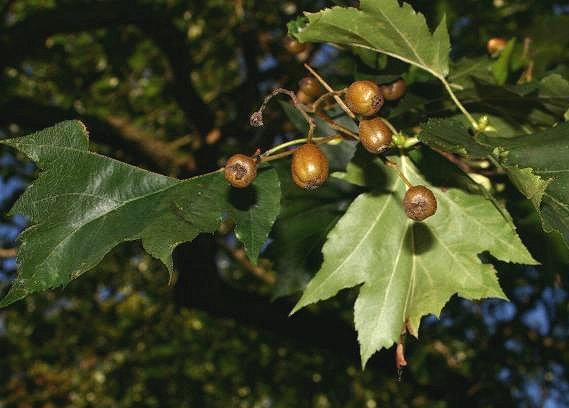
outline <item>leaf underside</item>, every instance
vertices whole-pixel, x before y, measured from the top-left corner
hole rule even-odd
[[[305,306],[334,296],[339,290],[361,285],[354,310],[363,367],[374,352],[397,341],[404,328],[417,337],[421,317],[427,314],[438,314],[451,296],[457,294],[468,299],[478,299],[490,297],[505,298],[492,265],[482,263],[477,254],[487,251],[502,261],[530,264],[536,263],[521,242],[511,224],[493,204],[482,195],[468,192],[457,188],[431,185],[422,175],[411,159],[404,157],[398,160],[404,174],[413,184],[429,186],[434,192],[438,201],[438,212],[423,223],[414,223],[406,217],[401,203],[406,190],[405,184],[378,160],[364,170],[359,165],[351,164],[343,178],[353,183],[372,187],[372,191],[359,195],[329,234],[323,249],[324,261],[320,270],[307,287],[293,312]],[[372,170],[373,186],[365,180]]]
[[[359,9],[351,7],[334,7],[315,13],[305,13],[305,16],[289,23],[289,34],[304,42],[328,42],[371,49],[388,55],[424,69],[439,78],[444,78],[449,72],[449,62],[450,42],[444,18],[432,34],[423,15],[415,12],[409,4],[403,2],[401,6],[397,0],[361,0]]]
[[[146,252],[164,262],[170,273],[174,273],[172,252],[179,243],[190,241],[202,232],[214,232],[223,219],[232,217],[236,222],[236,235],[243,242],[251,257],[255,260],[279,211],[280,189],[278,177],[273,169],[262,168],[253,187],[238,191],[229,187],[220,171],[182,181],[147,171],[88,151],[88,132],[81,122],[69,121],[24,137],[1,141],[25,154],[37,164],[41,171],[39,177],[22,195],[11,210],[11,214],[22,214],[29,217],[30,225],[21,235],[17,258],[18,274],[5,297],[0,302],[0,307],[8,305],[32,293],[64,285],[97,265],[110,250],[122,242],[141,239]]]

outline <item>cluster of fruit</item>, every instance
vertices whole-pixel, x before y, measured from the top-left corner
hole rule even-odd
[[[392,144],[393,128],[388,122],[377,115],[386,100],[393,101],[402,97],[406,91],[406,83],[402,78],[392,83],[380,85],[368,80],[355,81],[345,91],[345,104],[351,113],[360,117],[357,137],[364,148],[373,155],[385,152]],[[309,134],[306,142],[292,151],[291,173],[294,183],[303,189],[312,190],[317,188],[325,182],[329,173],[328,159]],[[417,221],[421,221],[435,213],[437,208],[437,202],[433,193],[425,186],[413,186],[398,172],[408,186],[403,202],[408,217]],[[224,169],[226,180],[235,188],[244,188],[250,185],[256,177],[258,164],[261,157],[258,153],[252,156],[236,154],[229,158]],[[296,107],[306,116],[306,112],[314,112],[320,99],[332,95],[336,97],[339,92],[326,92],[319,82],[322,78],[306,77],[299,82],[299,90],[292,97]],[[303,48],[292,39],[284,44],[293,53],[302,52]],[[262,110],[253,114],[251,121],[255,126],[262,125]]]

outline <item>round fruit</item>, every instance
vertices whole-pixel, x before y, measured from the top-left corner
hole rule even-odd
[[[407,216],[411,219],[417,221],[421,221],[435,214],[437,207],[437,201],[432,191],[426,187],[421,185],[417,185],[408,189],[404,197],[403,203]]]
[[[406,91],[406,82],[402,79],[401,79],[389,84],[381,85],[380,89],[381,89],[382,94],[386,100],[391,101],[400,99],[404,95]]]
[[[317,188],[325,182],[328,176],[329,169],[328,160],[319,147],[312,143],[308,143],[301,146],[294,151],[292,159],[291,168],[292,178],[296,185],[307,190],[312,190]]]
[[[371,153],[378,154],[384,151],[390,147],[392,140],[392,131],[381,118],[375,117],[371,119],[361,120],[359,126],[359,135],[362,146]]]
[[[360,81],[357,81],[351,84],[347,90],[346,101],[348,108],[354,113],[366,116],[371,116],[378,112],[384,103],[384,98],[378,85],[371,81],[364,80]]]
[[[254,159],[243,154],[235,154],[229,158],[225,166],[224,172],[225,178],[233,187],[240,188],[244,188],[250,185],[254,180],[257,174],[256,163]]]
[[[299,83],[299,90],[312,98],[316,98],[323,94],[323,89],[318,80],[312,77],[304,77]]]
[[[306,48],[307,47],[305,43],[302,43],[288,36],[283,40],[283,44],[285,48],[289,53],[294,54],[299,54],[303,52]]]
[[[313,98],[307,94],[301,89],[296,92],[296,97],[299,102],[305,105],[308,105],[312,103],[313,102]]]
[[[506,47],[508,42],[505,38],[498,37],[494,37],[494,38],[489,39],[487,43],[487,48],[488,52],[490,55],[494,55],[501,51]]]

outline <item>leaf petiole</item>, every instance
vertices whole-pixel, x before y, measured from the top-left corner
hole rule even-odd
[[[444,77],[438,77],[443,84],[451,98],[455,104],[463,114],[469,121],[471,125],[474,130],[478,129],[478,123],[467,110],[462,104],[454,92],[449,84]]]

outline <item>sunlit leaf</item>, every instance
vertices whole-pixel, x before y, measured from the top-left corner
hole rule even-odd
[[[397,0],[361,0],[359,8],[347,7],[335,7],[323,10],[317,13],[305,13],[305,16],[289,23],[289,33],[301,41],[314,42],[329,42],[370,49],[383,53],[419,67],[440,78],[445,77],[448,73],[450,45],[445,18],[441,21],[435,32],[431,33],[423,15],[415,12],[409,4],[403,2],[401,6]]]
[[[360,344],[362,365],[379,349],[392,346],[405,328],[417,337],[421,317],[430,313],[438,315],[449,298],[455,294],[470,299],[493,297],[505,298],[492,265],[482,263],[478,255],[486,251],[502,261],[535,264],[534,260],[522,244],[510,222],[494,204],[484,196],[454,187],[452,183],[440,184],[445,178],[452,182],[453,169],[442,164],[435,169],[417,168],[410,158],[404,157],[399,160],[403,174],[414,184],[430,186],[435,192],[439,207],[436,214],[422,223],[415,223],[407,218],[401,205],[406,185],[378,160],[363,173],[373,170],[373,190],[357,197],[344,215],[329,234],[323,249],[324,261],[320,270],[307,287],[293,312],[312,303],[332,297],[340,290],[362,284],[355,306],[355,323]],[[434,186],[421,175],[421,171],[434,175],[442,171],[443,176],[433,176],[437,182]],[[361,176],[362,172],[355,163],[348,168],[346,180],[355,179],[348,174],[356,170]]]

